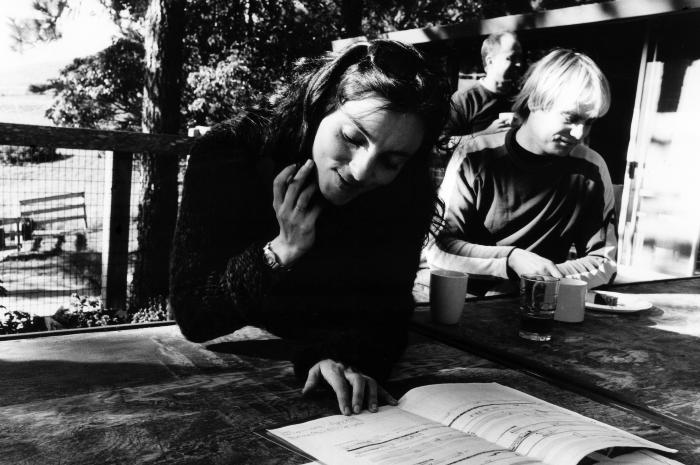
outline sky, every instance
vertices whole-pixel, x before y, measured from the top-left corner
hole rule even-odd
[[[29,84],[44,82],[48,79],[57,76],[59,70],[74,58],[93,54],[109,45],[117,31],[107,12],[98,0],[69,0],[71,9],[60,21],[58,26],[63,36],[60,40],[51,43],[39,44],[20,53],[11,50],[9,18],[19,19],[33,17],[35,13],[31,6],[33,0],[0,0],[0,79],[0,122],[32,124],[51,124],[42,116],[52,99],[48,96],[30,95],[27,90]]]

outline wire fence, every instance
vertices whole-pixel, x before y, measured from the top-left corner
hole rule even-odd
[[[89,299],[101,297],[104,290],[102,265],[105,234],[104,225],[109,225],[111,176],[110,172],[112,152],[99,150],[55,149],[45,147],[11,146],[0,146],[0,280],[7,293],[0,297],[0,303],[6,310],[26,312],[33,316],[50,316],[62,307],[67,309],[74,294]],[[134,256],[138,249],[136,229],[139,201],[143,186],[143,177],[138,157],[133,157],[130,193],[128,254],[120,259],[128,261],[127,284],[131,280]],[[184,171],[185,162],[182,156],[180,180]]]

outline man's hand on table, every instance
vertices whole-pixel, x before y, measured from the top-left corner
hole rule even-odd
[[[510,254],[507,260],[507,264],[518,276],[522,276],[523,274],[548,275],[558,278],[565,277],[552,261],[540,256],[537,254],[523,249],[515,248]]]
[[[302,390],[302,394],[306,394],[325,380],[335,392],[338,402],[340,412],[346,415],[357,414],[366,406],[369,411],[373,413],[377,411],[378,400],[384,400],[391,405],[396,405],[397,401],[372,378],[342,363],[329,359],[325,359],[315,364],[309,371],[306,382]]]

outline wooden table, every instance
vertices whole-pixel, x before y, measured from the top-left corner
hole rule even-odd
[[[460,323],[451,327],[430,322],[429,307],[419,308],[414,317],[414,329],[433,338],[545,379],[599,401],[611,403],[674,429],[700,438],[700,277],[608,286],[607,289],[636,295],[653,303],[653,308],[633,314],[612,314],[586,311],[584,323],[556,323],[552,340],[546,343],[529,342],[518,337],[518,301],[516,296],[504,296],[467,300]]]
[[[116,331],[84,332],[46,337],[8,340],[0,338],[0,463],[17,464],[147,464],[301,464],[306,460],[258,436],[254,431],[292,421],[300,421],[311,416],[336,413],[335,396],[325,390],[310,397],[301,397],[301,384],[293,375],[291,364],[283,358],[286,350],[283,342],[258,329],[250,327],[207,345],[189,343],[173,325]],[[397,397],[416,385],[444,382],[499,382],[681,451],[676,458],[687,465],[700,461],[700,439],[565,390],[477,356],[418,336],[412,342],[387,387]]]

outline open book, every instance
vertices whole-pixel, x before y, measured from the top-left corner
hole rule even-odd
[[[302,451],[327,465],[363,464],[400,465],[418,464],[503,465],[575,465],[590,453],[613,447],[649,448],[667,452],[677,452],[621,430],[496,383],[459,383],[430,385],[412,389],[401,398],[397,407],[381,407],[378,413],[366,413],[350,416],[335,415],[268,431],[277,439]]]

